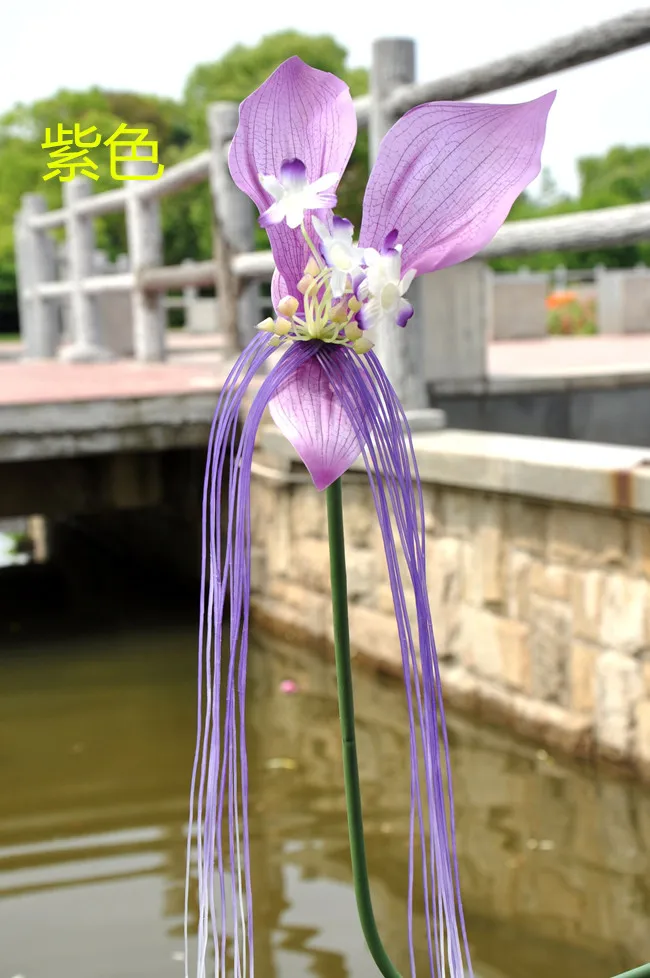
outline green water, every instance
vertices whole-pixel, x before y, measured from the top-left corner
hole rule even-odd
[[[121,614],[118,625],[74,628],[64,621],[39,617],[32,607],[0,635],[0,978],[181,978],[187,794],[195,736],[195,631],[191,613],[165,622],[150,617],[138,624]],[[603,978],[650,958],[650,798],[636,787],[565,766],[532,747],[462,719],[450,718],[461,872],[475,969],[479,978],[548,978],[550,973],[580,978]],[[266,978],[374,976],[356,921],[347,850],[333,666],[309,651],[257,642],[251,653],[249,694],[252,852],[256,910],[257,974]],[[388,949],[402,968],[407,963],[404,924],[408,814],[407,748],[401,686],[357,670],[355,682],[369,861],[378,922]],[[279,689],[282,679],[294,679],[300,691],[290,696]]]

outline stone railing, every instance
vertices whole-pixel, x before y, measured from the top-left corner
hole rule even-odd
[[[650,772],[650,452],[640,449],[449,430],[414,436],[426,503],[429,587],[446,699],[483,716],[502,720],[519,731],[577,756],[599,755]],[[288,638],[328,646],[331,633],[328,551],[324,497],[315,492],[287,441],[271,428],[264,430],[253,489],[254,607],[258,622]],[[351,638],[354,650],[390,672],[399,669],[401,660],[383,549],[367,478],[353,471],[346,476],[345,497]]]
[[[252,335],[256,321],[259,280],[269,280],[274,268],[271,252],[254,252],[254,213],[249,201],[234,186],[227,170],[226,151],[238,123],[238,106],[222,101],[208,107],[209,149],[166,170],[158,180],[128,180],[124,188],[93,194],[90,180],[80,177],[65,184],[63,207],[50,212],[39,194],[26,194],[14,225],[21,330],[28,357],[62,356],[72,360],[98,360],[111,355],[103,336],[96,297],[116,293],[126,295],[130,308],[134,355],[140,360],[160,360],[165,358],[165,320],[162,297],[169,290],[195,286],[214,286],[219,298],[219,327],[229,347],[236,349]],[[370,94],[354,100],[358,122],[369,127],[371,163],[386,132],[402,114],[421,102],[472,98],[643,45],[650,41],[650,10],[639,10],[525,52],[446,78],[415,84],[415,44],[405,39],[380,39],[373,44]],[[389,332],[377,338],[378,352],[398,393],[409,408],[426,407],[428,382],[424,362],[433,362],[447,380],[481,380],[486,374],[485,280],[464,266],[436,274],[437,285],[428,287],[428,275],[414,287],[414,300],[420,311],[413,324],[397,345]],[[542,250],[631,243],[650,237],[650,203],[508,224],[483,253],[483,257],[527,254]],[[212,195],[215,232],[214,259],[187,265],[163,266],[159,198],[208,179]],[[112,275],[95,275],[91,263],[94,218],[114,212],[125,213],[129,253],[129,272]],[[67,279],[55,280],[52,229],[65,228],[68,257]],[[57,304],[67,302],[74,342],[59,352],[60,331]],[[422,334],[433,328],[442,338],[439,350],[428,351],[434,360],[422,358]],[[431,313],[430,290],[442,294],[445,316]],[[135,160],[130,166],[146,171],[149,164]],[[446,281],[452,282],[454,294],[445,299]]]

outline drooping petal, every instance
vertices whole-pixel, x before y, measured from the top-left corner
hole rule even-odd
[[[270,413],[277,426],[294,447],[307,468],[318,490],[323,490],[347,470],[360,453],[361,449],[351,421],[333,391],[327,376],[317,358],[313,356],[309,361],[299,367],[278,390],[269,404]],[[340,363],[340,370],[350,369],[348,359],[337,355],[341,349],[328,351],[333,371]]]
[[[408,111],[383,138],[364,198],[360,245],[380,248],[385,235],[396,229],[398,241],[403,244],[402,270],[416,269],[420,274],[466,260],[482,249],[492,238],[505,219],[516,198],[538,174],[548,112],[555,97],[554,91],[532,101],[513,105],[500,105],[446,102],[423,104]]]
[[[311,184],[330,173],[343,174],[356,139],[356,115],[347,85],[332,74],[312,68],[295,56],[286,61],[254,92],[241,104],[239,125],[233,139],[229,155],[230,172],[237,186],[250,197],[263,214],[273,203],[273,197],[260,185],[259,174],[280,178],[283,161],[303,161],[306,181]],[[280,224],[267,229],[276,264],[289,286],[298,282],[310,254],[300,232]],[[297,174],[298,168],[295,163],[292,170]],[[327,214],[318,213],[326,221]]]
[[[427,585],[424,502],[417,462],[405,413],[376,356],[372,353],[355,361],[359,369],[331,371],[329,358],[322,351],[317,354],[342,405],[348,411],[361,444],[384,545],[404,673],[410,745],[411,775],[411,802],[408,865],[407,932],[411,975],[416,976],[416,947],[428,949],[428,978],[473,978],[461,898],[456,847],[449,743],[445,725],[443,695]],[[423,933],[416,934],[413,908],[414,884],[418,876],[424,892]],[[406,584],[412,589],[413,612],[406,595]],[[354,354],[344,349],[343,356],[354,360]]]
[[[248,821],[248,769],[246,747],[245,697],[250,599],[251,532],[250,495],[251,470],[258,429],[270,397],[292,371],[313,354],[308,344],[296,344],[265,378],[255,396],[237,438],[242,403],[255,374],[273,352],[268,336],[257,335],[239,358],[224,384],[211,429],[204,485],[199,644],[199,680],[197,744],[191,784],[190,825],[187,840],[185,919],[185,976],[189,974],[189,920],[190,892],[193,887],[193,829],[196,825],[196,854],[198,885],[198,942],[196,978],[206,978],[207,974],[252,976],[254,972],[253,908]],[[234,963],[227,971],[226,942]],[[212,954],[207,950],[212,938]],[[209,969],[208,958],[215,957]]]

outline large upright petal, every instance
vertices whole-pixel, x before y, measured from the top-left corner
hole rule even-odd
[[[466,260],[476,254],[494,237],[518,195],[539,173],[547,116],[556,92],[552,92],[530,102],[511,105],[446,102],[422,104],[408,111],[384,137],[365,193],[360,241],[362,246],[379,248],[386,234],[397,229],[397,240],[403,244],[402,268],[428,272]]]
[[[296,369],[269,402],[270,413],[276,425],[293,446],[309,471],[317,490],[323,490],[345,472],[360,454],[361,449],[352,424],[339,399],[335,394],[325,371],[316,355]],[[337,356],[339,350],[323,350],[323,355],[327,357],[329,370],[345,370],[348,365],[345,357]]]
[[[348,86],[334,75],[308,66],[299,57],[292,57],[279,66],[273,74],[241,104],[239,124],[231,145],[229,156],[230,171],[237,186],[250,197],[262,213],[273,204],[273,197],[260,185],[259,174],[279,177],[281,165],[285,160],[299,159],[305,164],[307,181],[312,183],[329,172],[343,173],[355,142],[357,129],[355,112]],[[308,251],[299,229],[293,230],[283,224],[268,227],[269,238],[277,265],[288,286],[292,287],[300,279],[308,258]]]

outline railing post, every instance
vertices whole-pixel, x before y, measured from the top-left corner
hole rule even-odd
[[[14,237],[19,310],[19,325],[24,347],[24,356],[29,359],[54,359],[59,340],[59,325],[56,304],[37,295],[37,287],[41,283],[55,279],[56,275],[54,242],[47,233],[30,226],[30,219],[47,211],[46,200],[39,194],[24,194],[21,200],[21,208],[14,220]]]
[[[242,349],[255,334],[255,327],[260,319],[259,284],[255,281],[241,283],[231,270],[231,261],[234,254],[254,251],[255,218],[251,201],[234,185],[227,166],[226,145],[232,138],[238,125],[238,105],[233,102],[217,102],[208,106],[207,117],[212,153],[210,181],[214,212],[214,238],[219,327],[227,345],[235,349]]]
[[[199,290],[197,286],[192,285],[184,287],[182,291],[183,307],[183,328],[188,329],[191,319],[191,311],[199,295]],[[187,258],[182,261],[182,265],[195,265],[194,259]]]
[[[161,292],[146,292],[139,283],[139,274],[144,268],[159,267],[163,262],[162,234],[159,201],[155,198],[147,197],[140,192],[146,182],[130,179],[125,181],[127,197],[125,214],[130,267],[135,278],[132,296],[133,345],[135,358],[140,361],[151,362],[164,361],[166,356],[165,342],[166,318]],[[125,171],[131,175],[148,174],[158,169],[157,165],[144,160],[124,162]]]
[[[406,328],[385,329],[373,337],[378,355],[398,395],[407,409],[420,410],[427,407],[428,399],[423,368],[422,307],[420,283],[417,278],[409,291],[408,299],[414,304],[415,313]],[[371,101],[369,121],[370,164],[375,162],[381,141],[396,120],[386,109],[386,100],[396,87],[415,82],[415,44],[412,39],[378,39],[373,43],[371,75]]]
[[[91,180],[84,177],[77,177],[63,184],[63,195],[64,207],[67,211],[66,234],[67,277],[70,284],[69,301],[69,313],[72,333],[71,344],[61,350],[60,359],[67,362],[99,362],[113,359],[113,354],[103,345],[96,298],[85,293],[83,286],[84,280],[94,274],[93,257],[95,244],[92,218],[79,213],[78,204],[92,194]]]

